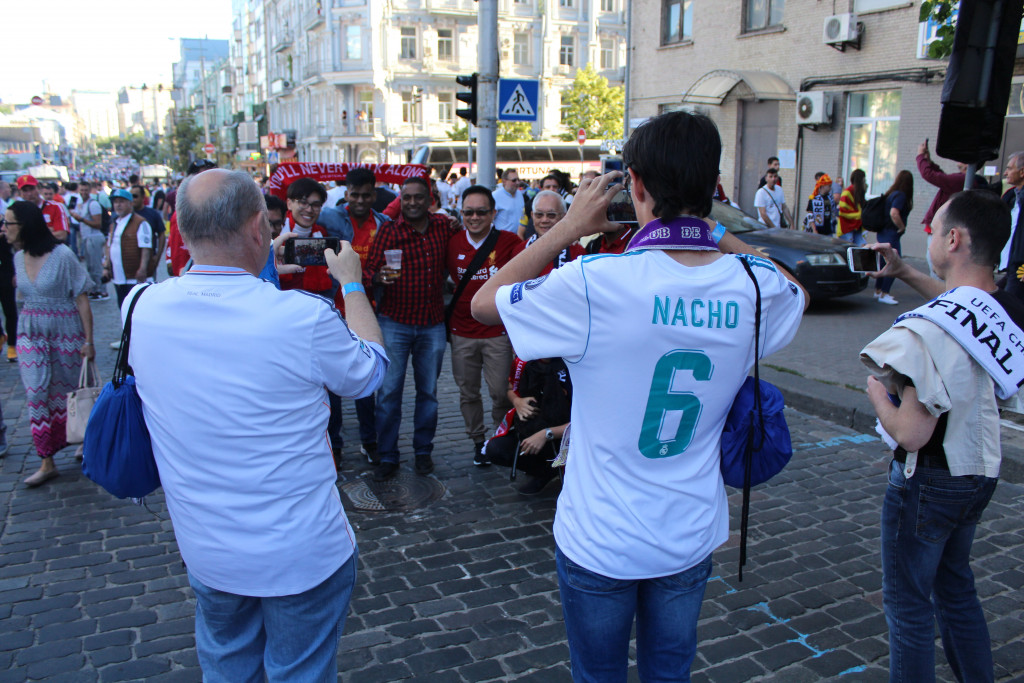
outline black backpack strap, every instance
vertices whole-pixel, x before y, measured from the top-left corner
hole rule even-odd
[[[115,364],[114,374],[112,378],[112,382],[115,387],[120,387],[126,377],[134,373],[128,363],[128,358],[130,346],[133,311],[144,290],[152,285],[146,284],[140,289],[132,300],[129,306],[125,321],[121,339],[121,343]]]
[[[759,375],[759,349],[761,308],[762,304],[759,284],[747,259],[741,256],[740,260],[754,285],[755,291],[755,320],[754,405],[757,415],[757,420],[750,426],[747,445],[744,454],[744,481],[742,494],[740,550],[738,572],[739,581],[742,581],[742,570],[746,560],[746,544],[747,538],[751,483],[752,457],[754,450],[760,449],[763,444],[763,419]],[[760,443],[755,447],[755,435],[759,431]]]
[[[445,311],[445,320],[446,328],[450,328],[450,320],[456,304],[473,277],[479,270],[498,241],[500,233],[499,229],[492,227],[491,231],[479,249],[478,248],[468,266],[466,271],[460,280]]]

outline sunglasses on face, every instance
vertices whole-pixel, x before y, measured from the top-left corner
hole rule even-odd
[[[489,209],[463,209],[461,213],[465,217],[470,217],[479,216],[483,217],[489,215],[492,211]]]
[[[555,220],[559,218],[560,214],[556,212],[543,212],[535,211],[531,213],[535,219],[541,219],[546,218],[550,220]]]

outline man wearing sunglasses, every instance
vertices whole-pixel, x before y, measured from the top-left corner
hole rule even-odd
[[[533,244],[565,216],[567,209],[565,201],[557,192],[550,190],[543,190],[534,197],[532,211],[535,233],[525,244],[526,248]],[[540,276],[545,275],[586,253],[583,247],[577,242],[566,247],[541,271]]]
[[[491,463],[482,452],[486,434],[493,432],[511,406],[507,397],[507,373],[512,361],[512,348],[502,325],[484,325],[472,318],[469,302],[485,281],[513,258],[523,247],[523,242],[513,233],[494,228],[495,202],[490,190],[478,185],[469,187],[462,196],[462,220],[464,228],[449,241],[446,262],[448,274],[456,285],[456,293],[446,311],[452,349],[451,359],[453,376],[460,393],[460,407],[468,435],[474,444],[474,465],[484,467]],[[481,372],[486,382],[491,399],[491,424],[485,426],[481,390]]]

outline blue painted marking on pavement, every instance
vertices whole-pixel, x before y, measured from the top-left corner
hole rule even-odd
[[[799,637],[785,641],[787,642],[798,643],[809,649],[813,654],[813,658],[817,658],[825,654],[834,650],[834,648],[829,648],[824,650],[816,648],[806,641],[810,634],[803,634],[790,626],[789,628]],[[775,624],[785,624],[791,620],[789,618],[783,619],[773,614],[767,602],[762,602],[745,609],[752,611],[764,612]]]
[[[842,676],[853,673],[857,673],[865,671],[868,667],[865,665],[858,665],[860,666],[853,667],[842,672],[837,675]]]
[[[728,589],[724,594],[731,594],[737,592],[736,589],[729,584],[720,576],[716,575],[709,578],[707,583],[711,583],[713,581],[719,581],[726,585]]]
[[[799,443],[793,445],[794,451],[808,450],[838,446],[844,443],[858,444],[881,440],[877,436],[866,434],[857,434],[855,435],[842,435],[824,441]]]

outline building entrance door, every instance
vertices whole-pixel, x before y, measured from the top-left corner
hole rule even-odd
[[[738,181],[735,196],[731,198],[750,215],[757,216],[757,212],[754,206],[754,198],[760,180],[767,166],[768,157],[777,155],[778,145],[779,101],[756,101],[739,100],[738,105],[739,125],[737,126],[738,136],[736,150]],[[786,184],[787,199],[795,186],[795,178],[787,177]]]

